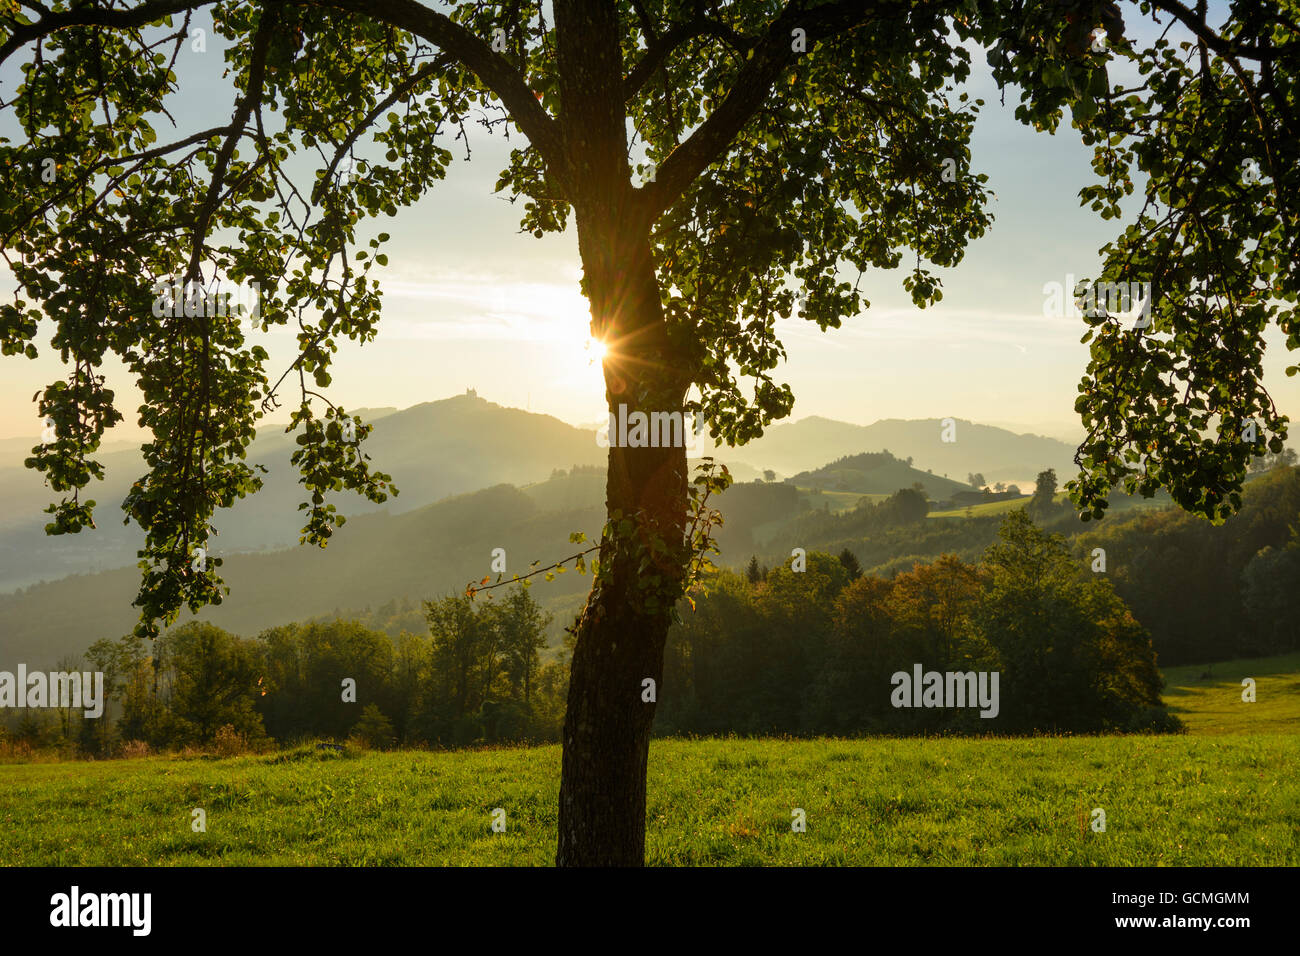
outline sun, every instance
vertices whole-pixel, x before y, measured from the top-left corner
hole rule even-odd
[[[608,352],[606,344],[598,339],[589,338],[586,342],[584,347],[589,360],[587,364],[602,364]]]

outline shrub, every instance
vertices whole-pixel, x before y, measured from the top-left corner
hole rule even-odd
[[[395,742],[395,733],[392,723],[374,703],[365,705],[358,723],[353,727],[352,737],[361,746],[368,749],[387,749]]]
[[[139,740],[126,740],[121,743],[120,748],[120,756],[125,759],[135,759],[151,756],[152,750],[147,741]]]
[[[229,723],[219,728],[214,738],[213,744],[217,754],[222,757],[235,756],[248,753],[250,749],[248,738],[239,732]]]

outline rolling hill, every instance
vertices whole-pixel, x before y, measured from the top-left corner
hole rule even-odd
[[[971,490],[970,486],[964,483],[932,475],[912,467],[887,453],[869,452],[844,457],[814,470],[801,472],[786,481],[800,488],[815,488],[824,491],[850,492],[867,495],[887,495],[919,483],[932,500],[939,501],[950,499],[954,494]]]
[[[384,512],[357,517],[332,538],[328,548],[300,547],[259,554],[213,553],[225,560],[220,572],[232,591],[221,605],[206,608],[197,616],[236,633],[251,635],[271,626],[328,614],[334,610],[358,610],[404,599],[416,602],[458,592],[490,572],[493,548],[505,548],[507,575],[525,572],[531,561],[542,559],[544,564],[577,551],[567,538],[574,530],[597,536],[604,521],[600,505],[585,509],[542,511],[529,495],[509,485],[500,485],[398,515]],[[131,604],[139,588],[140,571],[133,567],[93,574],[75,575],[53,582],[34,585],[0,597],[0,660],[52,665],[63,654],[79,654],[99,638],[117,638],[130,631],[139,616]],[[534,592],[538,600],[564,599],[574,606],[591,581],[571,571]],[[195,618],[186,610],[177,623]]]
[[[569,469],[550,469],[550,477],[518,487],[506,483],[451,497],[401,513],[386,508],[352,518],[324,549],[294,546],[279,550],[245,551],[228,546],[224,533],[212,555],[224,559],[221,573],[232,592],[221,605],[204,609],[197,617],[247,636],[278,624],[332,614],[359,615],[392,603],[418,606],[422,600],[458,592],[489,573],[493,548],[506,549],[508,575],[525,572],[533,560],[548,562],[576,552],[568,534],[581,530],[594,540],[604,523],[605,476],[602,467],[578,465]],[[0,659],[52,665],[64,654],[80,654],[95,640],[120,637],[134,626],[137,615],[131,605],[139,585],[139,571],[133,564],[95,573],[79,573],[50,582],[39,582],[0,597]],[[822,509],[822,495],[801,493],[792,482],[738,482],[712,502],[727,518],[717,534],[723,564],[743,564],[754,548],[754,529],[764,525],[779,528]],[[534,589],[534,597],[557,616],[552,635],[557,638],[591,583],[571,571]],[[962,487],[894,463],[856,474],[864,486],[896,489],[924,479],[936,487]],[[387,417],[403,427],[387,429],[388,435],[404,431],[401,412]],[[505,454],[490,458],[493,468],[502,468]],[[483,410],[492,421],[502,420],[493,407]],[[194,617],[183,611],[179,624]]]
[[[719,452],[719,457],[740,461],[757,468],[771,468],[786,476],[810,470],[841,457],[867,451],[884,450],[922,470],[963,482],[968,473],[982,473],[988,482],[1027,480],[1046,468],[1055,468],[1062,481],[1073,472],[1074,446],[1058,440],[955,419],[955,442],[942,441],[943,422],[939,419],[904,420],[888,419],[864,426],[813,416],[796,422],[778,424],[768,429],[765,435],[744,446]]]
[[[356,411],[376,428],[365,446],[375,467],[392,475],[401,495],[380,506],[354,495],[341,495],[335,503],[348,518],[384,510],[396,516],[448,497],[499,484],[543,483],[559,468],[605,465],[605,453],[590,430],[574,427],[553,417],[505,407],[468,393],[399,410],[380,408]],[[958,421],[957,443],[938,442],[939,421],[887,421],[864,427],[812,417],[797,423],[776,426],[750,446],[716,449],[715,457],[727,463],[739,483],[769,468],[786,473],[817,468],[838,457],[889,448],[900,459],[914,454],[917,465],[855,476],[810,476],[805,485],[826,490],[886,494],[920,481],[935,500],[946,499],[969,471],[982,471],[990,482],[1005,474],[1021,477],[1068,458],[1072,450],[1061,442]],[[118,505],[142,470],[138,446],[111,441],[99,457],[107,471],[104,482],[93,482],[83,495],[98,502],[98,528],[75,535],[45,536],[45,507],[55,498],[39,474],[21,466],[35,439],[7,439],[0,443],[0,499],[7,504],[0,516],[0,592],[61,577],[133,566],[143,534],[134,523],[124,524]],[[249,462],[267,467],[263,490],[215,517],[221,546],[227,552],[275,550],[295,544],[299,535],[301,488],[288,458],[296,446],[280,425],[265,424],[249,450]],[[946,469],[955,482],[940,477]]]
[[[603,524],[605,451],[590,432],[545,415],[506,408],[469,393],[400,410],[384,408],[358,412],[376,428],[366,448],[377,468],[391,473],[402,494],[380,506],[347,494],[336,499],[340,510],[352,519],[327,550],[297,547],[299,487],[289,462],[293,441],[276,425],[264,426],[250,451],[250,461],[268,466],[264,490],[218,516],[214,556],[224,557],[223,575],[232,591],[224,603],[199,616],[245,635],[288,621],[422,600],[453,592],[488,573],[492,548],[506,548],[510,573],[524,571],[534,558],[549,561],[573,552],[567,536],[577,529],[595,537]],[[7,504],[0,521],[0,591],[0,631],[0,657],[40,664],[83,651],[97,639],[125,634],[137,620],[131,604],[139,584],[136,553],[143,535],[133,524],[124,526],[116,506],[141,468],[138,448],[118,443],[101,456],[109,476],[88,494],[100,503],[98,530],[54,538],[45,536],[43,506],[51,499],[38,474],[20,467],[31,446],[14,438],[0,448],[17,467],[0,468],[0,492]],[[738,483],[714,502],[728,518],[718,534],[724,564],[742,564],[755,549],[768,550],[793,534],[805,546],[859,544],[848,527],[801,524],[811,512],[839,511],[920,483],[933,500],[944,501],[968,486],[921,470],[894,456],[911,447],[899,437],[929,435],[937,448],[938,422],[881,423],[867,428],[813,419],[775,429],[754,448],[720,450],[718,457],[731,465]],[[1012,447],[1027,455],[1051,451],[1044,439],[958,422],[958,442],[977,446],[974,455]],[[788,465],[794,447],[801,455],[828,441],[853,441],[842,460],[823,459],[786,482],[744,481],[762,468]],[[590,583],[571,572],[534,592],[563,625]],[[894,455],[882,455],[871,437],[885,425]],[[897,544],[880,541],[875,561],[891,560]],[[985,477],[1001,472],[982,458]],[[770,464],[761,454],[766,447],[778,458]]]
[[[397,516],[448,497],[503,483],[519,485],[545,478],[557,467],[604,464],[606,454],[591,434],[552,417],[500,406],[469,393],[396,411],[381,408],[360,414],[376,426],[365,447],[374,467],[391,475],[401,494],[380,506],[352,493],[338,496],[336,505],[348,518],[382,510]],[[44,534],[45,508],[55,498],[37,473],[22,467],[22,459],[30,454],[30,443],[16,439],[7,461],[13,466],[0,469],[0,499],[7,503],[0,519],[0,592],[66,575],[134,566],[144,533],[133,523],[124,526],[119,504],[142,469],[138,448],[127,447],[103,455],[106,480],[93,483],[82,496],[97,501],[97,529],[53,538]],[[289,457],[296,446],[280,426],[264,425],[249,451],[249,463],[267,466],[263,490],[215,516],[220,548],[228,552],[284,548],[297,543],[302,520],[296,506],[304,497]]]

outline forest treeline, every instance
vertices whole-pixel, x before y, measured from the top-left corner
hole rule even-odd
[[[1105,574],[1151,636],[1162,667],[1275,654],[1300,649],[1300,469],[1291,464],[1295,455],[1288,454],[1244,485],[1240,512],[1219,526],[1174,507],[1124,510],[1100,522],[1082,523],[1070,502],[1054,500],[1056,474],[1045,470],[1024,508],[1040,527],[1067,535],[1077,558],[1091,567],[1095,548],[1105,551]],[[838,554],[847,548],[869,575],[890,578],[946,553],[975,562],[995,537],[1003,516],[926,518],[901,491],[889,499],[835,514],[812,511],[793,521],[759,552],[761,557],[781,560],[796,546]],[[1134,504],[1117,496],[1116,508]]]
[[[548,621],[526,589],[518,587],[494,601],[455,596],[423,603],[427,629],[421,633],[402,632],[395,638],[353,620],[320,620],[271,628],[252,638],[239,637],[207,622],[191,622],[169,630],[151,645],[134,635],[93,643],[81,661],[61,661],[60,669],[87,668],[103,672],[110,703],[103,719],[89,721],[72,710],[11,712],[9,734],[34,747],[55,747],[93,756],[236,744],[236,749],[317,739],[341,741],[350,737],[372,748],[404,745],[458,746],[486,742],[558,739],[567,687],[568,662],[541,662]]]
[[[768,570],[754,558],[745,572],[713,571],[670,633],[654,731],[669,734],[826,734],[1144,730],[1175,730],[1176,722],[1160,708],[1158,666],[1282,653],[1300,648],[1300,470],[1280,466],[1248,483],[1239,515],[1219,527],[1171,509],[1116,516],[1071,539],[1050,529],[1081,527],[1045,486],[1023,508],[996,519],[925,519],[922,496],[910,489],[838,519],[871,538],[907,534],[959,535],[965,552],[907,561],[907,567],[864,573],[858,549],[808,550],[803,571],[790,559]],[[412,608],[390,603],[357,619],[321,619],[270,628],[250,639],[200,621],[173,628],[152,645],[133,637],[95,642],[79,660],[65,659],[57,668],[103,670],[111,702],[103,720],[87,720],[74,711],[4,710],[1,731],[12,743],[90,755],[209,746],[223,738],[248,744],[355,738],[370,746],[458,746],[498,742],[559,740],[567,692],[567,648],[543,653],[549,620],[528,589],[516,587],[490,601],[453,595]],[[894,708],[891,677],[920,665],[927,671],[1000,673],[998,717],[984,718],[973,708]],[[998,521],[995,542],[971,557],[966,537],[987,521]]]
[[[1239,513],[1219,526],[1175,508],[1139,512],[1115,521],[1108,519],[1078,535],[1074,545],[1082,557],[1089,557],[1096,548],[1104,549],[1107,573],[1119,594],[1151,633],[1162,666],[1272,655],[1300,649],[1300,468],[1283,464],[1253,479],[1245,486]]]
[[[1103,578],[1081,569],[1061,536],[1040,531],[1023,510],[1006,517],[998,543],[975,565],[950,555],[890,579],[862,575],[851,554],[809,553],[801,571],[792,562],[764,573],[713,572],[693,611],[685,603],[670,636],[656,733],[804,734],[1160,730],[1177,726],[1159,707],[1161,682],[1148,636]],[[558,740],[567,690],[567,660],[541,662],[546,620],[527,589],[517,587],[493,602],[454,596],[424,603],[427,633],[390,635],[345,619],[279,626],[247,639],[200,621],[174,628],[150,648],[134,636],[94,644],[85,654],[87,665],[104,672],[111,703],[105,720],[82,720],[75,713],[23,711],[13,736],[34,745],[58,743],[91,755],[212,746],[235,738],[245,745],[353,737],[371,747]],[[898,709],[890,706],[891,674],[918,664],[928,670],[1000,672],[999,716],[984,719],[973,709]]]
[[[1021,508],[1005,516],[996,541],[975,564],[949,555],[888,578],[863,574],[853,553],[808,553],[806,570],[797,571],[792,562],[765,572],[752,561],[747,574],[717,573],[707,596],[670,632],[656,728],[660,733],[797,735],[942,732],[1005,733],[1175,730],[1179,723],[1160,707],[1162,682],[1148,635],[1104,577],[1081,565],[1061,535],[1044,532]],[[983,718],[975,707],[896,707],[892,698],[892,674],[911,673],[917,664],[925,671],[1000,673],[998,716]]]

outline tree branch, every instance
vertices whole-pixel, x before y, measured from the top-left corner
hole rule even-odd
[[[677,200],[695,178],[720,157],[766,100],[776,79],[800,54],[792,49],[793,30],[803,29],[809,44],[836,36],[874,19],[886,8],[906,14],[908,4],[889,2],[867,4],[859,0],[841,0],[806,11],[796,2],[792,2],[753,48],[748,60],[721,105],[657,168],[655,180],[637,190],[644,208],[642,212],[651,222]]]
[[[478,592],[487,591],[525,581],[529,578],[558,569],[568,562],[573,561],[600,549],[602,545],[598,543],[586,549],[575,554],[558,560],[544,567],[538,567],[523,575],[515,575],[509,580],[501,580],[488,584],[489,577],[477,584],[471,583],[466,587],[465,595],[472,599]]]
[[[262,98],[267,53],[274,24],[267,21],[268,10],[259,24],[253,39],[253,48],[250,61],[248,89],[237,105],[230,126],[230,131],[219,152],[203,205],[195,220],[190,260],[185,281],[197,279],[205,240],[212,219],[220,205],[220,191],[236,146],[253,111]]]
[[[1156,0],[1155,6],[1171,14],[1191,30],[1201,42],[1203,51],[1207,47],[1215,52],[1230,68],[1236,77],[1259,129],[1279,208],[1285,217],[1289,212],[1287,198],[1277,184],[1282,181],[1279,166],[1279,149],[1259,102],[1254,86],[1237,56],[1244,53],[1248,58],[1260,59],[1260,54],[1240,44],[1226,41],[1211,29],[1206,22],[1202,4],[1195,14],[1176,0]],[[1284,133],[1295,135],[1298,131],[1283,129]]]
[[[333,8],[369,17],[414,34],[434,44],[468,69],[501,100],[515,122],[543,157],[552,175],[567,195],[571,193],[573,182],[558,125],[541,105],[519,71],[503,57],[492,50],[489,43],[445,15],[429,9],[414,0],[281,0],[286,2]]]
[[[140,27],[174,14],[214,4],[217,0],[147,0],[139,6],[126,9],[108,9],[100,7],[82,7],[43,16],[33,24],[17,26],[7,41],[0,48],[0,64],[25,44],[42,39],[66,27],[95,25],[121,29]]]
[[[1177,0],[1153,0],[1153,7],[1171,15],[1185,26],[1204,44],[1226,60],[1242,57],[1255,60],[1265,59],[1270,55],[1269,51],[1261,50],[1258,46],[1248,45],[1237,40],[1226,40],[1209,27],[1203,14],[1198,14]]]
[[[758,41],[746,37],[722,23],[706,18],[698,18],[691,21],[672,25],[667,31],[650,42],[645,53],[624,79],[624,102],[629,102],[639,93],[670,54],[682,44],[703,36],[713,36],[726,42],[742,55],[758,45]]]
[[[504,104],[516,124],[539,150],[555,180],[567,194],[571,190],[572,178],[557,124],[539,103],[518,70],[503,57],[493,51],[486,41],[447,17],[413,0],[274,0],[280,4],[330,8],[367,17],[411,33],[433,43],[475,74]],[[173,14],[208,6],[216,0],[150,0],[129,9],[86,7],[41,17],[34,24],[18,26],[0,48],[0,64],[24,45],[71,26],[96,25],[120,29],[139,27]]]
[[[450,56],[436,58],[420,67],[417,71],[395,86],[392,92],[375,106],[349,133],[336,150],[316,190],[313,200],[318,202],[325,188],[326,184],[333,175],[338,165],[364,131],[391,107],[406,96],[433,73],[450,65],[451,60]]]

